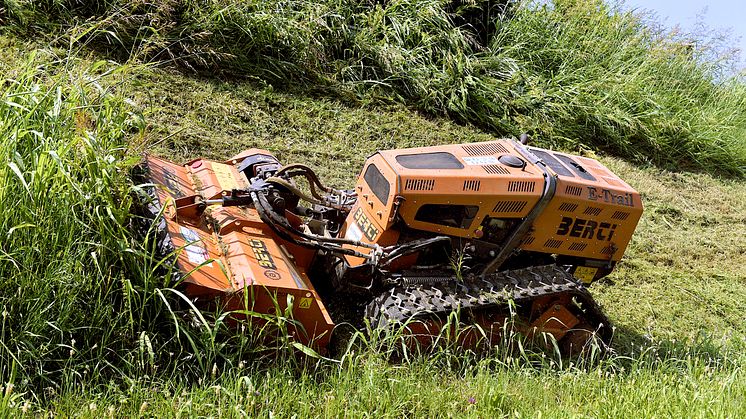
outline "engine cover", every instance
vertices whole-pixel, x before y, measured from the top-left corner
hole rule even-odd
[[[530,218],[531,226],[518,245],[518,249],[609,263],[620,260],[630,240],[643,211],[639,193],[596,160],[522,145],[512,140],[498,140],[489,142],[380,151],[367,160],[357,184],[358,201],[350,213],[345,226],[346,237],[387,246],[397,243],[402,224],[409,229],[477,241],[488,241],[500,245],[514,227],[522,223],[541,201],[543,210]],[[353,258],[349,258],[350,263],[358,262]]]

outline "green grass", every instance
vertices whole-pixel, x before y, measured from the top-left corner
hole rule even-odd
[[[73,62],[40,51],[18,61],[0,90],[0,155],[3,163],[0,167],[0,235],[0,306],[3,312],[0,334],[3,344],[0,348],[0,376],[4,381],[15,376],[39,386],[56,382],[65,376],[87,379],[93,369],[110,370],[111,352],[124,337],[108,327],[123,319],[114,309],[120,305],[112,299],[112,290],[119,288],[126,279],[122,268],[127,260],[127,240],[121,227],[128,219],[127,185],[123,178],[126,138],[138,130],[141,119],[130,111],[122,99],[108,94],[99,81],[107,71],[112,78],[124,68],[99,62],[80,68]]]
[[[366,156],[376,149],[489,140],[500,128],[429,107],[414,93],[408,93],[404,76],[384,88],[325,78],[318,87],[293,77],[283,84],[258,71],[250,78],[196,76],[181,68],[103,61],[100,50],[80,49],[78,35],[63,35],[51,45],[23,42],[13,35],[0,35],[0,189],[0,341],[0,417],[57,414],[61,416],[345,416],[598,416],[602,417],[659,416],[737,417],[746,414],[746,358],[746,184],[727,167],[714,167],[700,173],[673,171],[640,161],[661,162],[644,146],[634,164],[611,154],[630,155],[616,146],[614,135],[626,135],[623,122],[664,120],[620,117],[609,103],[595,109],[557,87],[539,78],[529,94],[551,99],[509,117],[522,127],[537,123],[550,124],[535,130],[544,145],[561,144],[573,151],[595,156],[643,194],[646,211],[624,261],[609,278],[590,289],[617,327],[612,357],[596,365],[569,365],[534,352],[497,353],[485,360],[447,350],[400,364],[387,363],[382,338],[347,352],[342,361],[293,358],[286,350],[267,351],[248,333],[234,333],[213,313],[205,313],[202,328],[191,327],[190,309],[172,289],[173,284],[150,256],[150,248],[133,237],[130,228],[131,187],[126,173],[144,149],[181,161],[200,156],[222,159],[251,146],[269,149],[283,161],[309,163],[333,186],[351,186]],[[682,86],[698,86],[695,101],[682,90],[672,97],[699,105],[679,108],[668,129],[722,134],[708,140],[725,141],[727,158],[743,138],[738,103],[741,85],[721,86],[681,79]],[[534,54],[529,61],[539,69],[557,63],[556,76],[567,67],[578,73],[576,82],[594,80],[581,64],[586,60],[536,45],[540,42],[570,42],[569,34],[540,35],[512,44]],[[611,75],[597,91],[618,92],[608,99],[622,101],[631,87],[616,86]],[[595,123],[603,114],[618,117],[621,125],[605,135]],[[648,145],[686,149],[696,143],[666,143],[653,136]],[[548,18],[539,13],[516,16],[536,25]],[[239,66],[217,59],[211,63],[234,73]],[[587,53],[607,54],[609,46],[601,43]],[[604,66],[627,60],[635,57],[612,56]],[[708,96],[730,88],[722,101]],[[657,86],[646,94],[664,95],[665,88]],[[594,153],[591,138],[606,142]],[[65,6],[66,2],[49,2],[45,7]],[[569,114],[551,113],[558,109],[575,109]],[[573,120],[566,128],[557,122]]]
[[[97,48],[113,57],[178,63],[200,74],[217,74],[241,79],[256,77],[282,86],[304,86],[367,101],[403,103],[432,115],[445,115],[501,135],[534,134],[544,145],[600,149],[641,162],[651,162],[669,168],[690,168],[742,176],[746,167],[746,89],[740,80],[728,80],[721,74],[730,57],[719,55],[712,44],[699,41],[697,35],[668,34],[650,28],[646,18],[600,0],[558,0],[544,4],[540,2],[477,1],[464,3],[439,0],[400,0],[382,3],[329,0],[314,2],[295,0],[242,2],[186,0],[152,3],[129,0],[94,2],[76,0],[48,2],[4,2],[9,21],[23,34],[59,36],[60,28],[75,33],[77,42]]]
[[[217,417],[398,417],[631,417],[741,417],[746,411],[743,394],[746,389],[743,369],[713,370],[696,359],[660,363],[654,367],[642,365],[621,371],[599,368],[593,371],[543,371],[532,369],[506,369],[477,366],[463,373],[445,372],[422,363],[400,367],[364,360],[351,365],[326,371],[323,377],[293,374],[287,370],[273,369],[265,372],[228,375],[200,385],[182,386],[165,383],[139,383],[122,388],[109,388],[99,393],[73,392],[62,397],[52,412],[62,416],[99,417],[135,417],[139,416],[176,417],[212,416]],[[31,404],[27,407],[29,413],[41,413],[47,409]]]
[[[136,141],[143,136],[145,124],[139,109],[132,101],[113,93],[140,68],[67,56],[61,58],[50,50],[36,50],[24,53],[5,37],[2,41],[10,46],[3,61],[10,77],[0,88],[0,204],[0,313],[0,382],[10,382],[39,398],[49,392],[64,392],[74,388],[141,375],[192,377],[207,373],[215,363],[237,364],[239,359],[252,360],[268,348],[258,346],[252,333],[236,334],[213,312],[198,317],[201,327],[189,327],[190,302],[173,287],[177,285],[153,254],[152,238],[143,239],[134,233],[136,218],[131,213],[135,190],[127,175],[140,158]]]

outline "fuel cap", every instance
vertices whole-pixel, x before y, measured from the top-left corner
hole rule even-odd
[[[506,166],[516,168],[523,168],[526,166],[526,162],[520,158],[514,155],[506,154],[499,157],[498,160],[501,163]]]

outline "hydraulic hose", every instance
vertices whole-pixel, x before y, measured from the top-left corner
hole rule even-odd
[[[390,252],[383,257],[381,261],[381,266],[388,266],[395,260],[418,251],[424,248],[432,246],[441,242],[448,242],[450,245],[451,239],[446,236],[437,236],[432,238],[419,240],[410,242],[397,246]]]
[[[351,249],[343,248],[335,244],[348,244],[372,249],[377,252],[380,252],[380,246],[344,239],[330,238],[302,232],[296,229],[283,218],[277,215],[271,208],[263,194],[252,191],[251,196],[258,213],[263,222],[284,239],[302,246],[317,249],[322,249],[333,253],[344,254],[367,259],[374,259],[374,256]],[[305,240],[299,240],[293,236],[299,237]]]
[[[316,187],[329,194],[336,194],[342,196],[348,196],[346,192],[329,187],[322,184],[317,174],[309,167],[302,164],[290,164],[279,169],[272,178],[267,179],[267,181],[277,183],[289,188],[300,197],[310,202],[317,203],[339,209],[346,210],[350,204],[343,203],[337,204],[329,201],[316,190]],[[320,203],[311,199],[305,194],[300,191],[284,179],[280,177],[292,178],[297,176],[303,176],[308,180],[310,188],[311,194],[314,198],[322,202]]]

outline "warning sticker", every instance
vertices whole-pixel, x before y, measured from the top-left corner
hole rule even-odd
[[[201,264],[205,262],[209,259],[209,255],[201,240],[199,234],[195,231],[180,225],[180,232],[187,244],[184,249],[189,261],[195,264]]]
[[[467,165],[490,165],[499,163],[498,159],[494,156],[468,156],[463,158]]]
[[[310,308],[311,305],[313,300],[311,297],[305,297],[300,299],[299,308],[303,309],[307,309]]]
[[[355,223],[351,223],[348,228],[345,234],[345,238],[356,241],[360,241],[362,239],[363,235],[362,231]]]
[[[575,268],[574,276],[579,279],[583,282],[587,284],[592,282],[598,270],[598,268],[579,266]]]
[[[221,189],[224,190],[241,189],[238,183],[234,177],[231,170],[231,166],[224,164],[212,162],[211,165]]]

